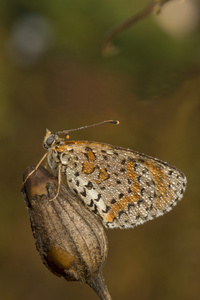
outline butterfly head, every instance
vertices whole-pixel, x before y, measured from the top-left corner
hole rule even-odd
[[[46,134],[44,138],[43,145],[43,146],[47,151],[50,147],[51,148],[57,145],[62,145],[63,139],[60,138],[57,133],[51,133],[51,131],[47,129],[46,130]]]

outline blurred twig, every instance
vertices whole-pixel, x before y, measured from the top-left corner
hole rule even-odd
[[[109,55],[117,53],[118,51],[117,49],[111,42],[115,37],[130,27],[134,25],[149,15],[154,12],[158,14],[161,10],[161,7],[167,2],[172,0],[151,0],[143,10],[133,16],[129,18],[124,22],[113,28],[106,36],[102,44],[102,54],[106,56]]]

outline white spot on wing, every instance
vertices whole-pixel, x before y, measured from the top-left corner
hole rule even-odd
[[[86,204],[90,204],[91,202],[91,200],[93,200],[95,205],[96,205],[99,212],[101,214],[102,211],[105,210],[106,210],[106,206],[102,198],[101,197],[99,201],[95,201],[95,199],[99,199],[98,198],[99,193],[93,188],[91,190],[87,189],[86,190],[86,197],[82,197],[80,193],[83,189],[83,187],[87,185],[88,183],[88,181],[83,179],[84,178],[79,177],[78,179],[80,184],[79,187],[76,186],[77,191],[78,189],[79,195]]]

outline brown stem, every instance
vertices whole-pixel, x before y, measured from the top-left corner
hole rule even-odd
[[[126,21],[115,27],[108,33],[104,40],[102,44],[102,53],[105,54],[109,54],[110,50],[112,50],[112,46],[110,44],[111,41],[119,34],[130,27],[130,26],[134,25],[144,18],[151,14],[153,10],[157,7],[158,12],[159,11],[161,7],[165,2],[169,1],[171,0],[163,0],[159,1],[157,0],[153,0],[155,1],[150,1],[144,9],[135,15],[126,20]]]
[[[101,272],[95,277],[93,277],[88,280],[87,283],[97,294],[100,298],[102,300],[112,300],[111,296],[105,284],[102,273]]]

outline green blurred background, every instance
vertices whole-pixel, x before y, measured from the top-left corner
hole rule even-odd
[[[175,6],[169,3],[164,6],[161,15],[148,17],[116,38],[114,42],[120,51],[118,55],[103,57],[100,51],[100,46],[106,33],[115,25],[138,12],[146,5],[147,1],[141,0],[108,1],[104,0],[67,0],[47,1],[1,0],[0,11],[0,105],[1,176],[0,185],[1,190],[0,229],[0,298],[8,300],[61,299],[98,299],[94,292],[85,284],[69,283],[51,274],[42,264],[34,244],[28,216],[20,190],[22,185],[22,175],[25,168],[38,162],[44,153],[42,142],[46,127],[53,131],[73,128],[107,119],[120,119],[120,126],[105,125],[73,133],[70,138],[99,141],[130,148],[159,158],[175,165],[186,173],[188,180],[188,188],[182,201],[169,214],[131,230],[108,230],[109,251],[108,258],[103,271],[108,288],[114,300],[124,299],[151,300],[198,299],[200,290],[200,188],[199,180],[200,162],[200,10],[199,0],[173,1]]]

